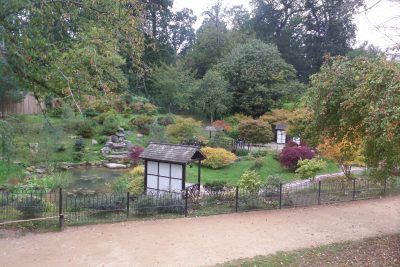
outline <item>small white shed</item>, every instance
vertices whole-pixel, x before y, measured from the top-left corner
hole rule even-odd
[[[193,146],[169,144],[151,143],[143,152],[140,156],[145,162],[144,183],[144,188],[146,193],[173,192],[180,192],[186,188],[186,165],[193,162],[198,162],[198,185],[200,185],[201,169],[201,160],[205,159],[205,155],[201,152],[199,147]]]

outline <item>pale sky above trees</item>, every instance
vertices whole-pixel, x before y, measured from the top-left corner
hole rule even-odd
[[[400,43],[400,33],[391,27],[400,25],[400,1],[392,0],[365,0],[367,7],[367,11],[361,12],[354,18],[358,29],[357,32],[357,41],[356,45],[362,44],[365,40],[372,44],[378,46],[382,49],[390,48]],[[217,0],[174,0],[174,10],[179,10],[183,8],[188,8],[193,9],[194,13],[198,18],[195,27],[197,28],[201,25],[202,19],[202,13],[217,2]],[[224,7],[229,7],[237,5],[242,5],[249,9],[251,0],[223,0],[222,2]]]

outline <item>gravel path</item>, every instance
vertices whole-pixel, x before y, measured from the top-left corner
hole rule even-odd
[[[380,199],[352,202],[344,204],[316,206],[305,208],[252,212],[204,217],[150,221],[136,221],[120,223],[66,228],[66,231],[56,233],[32,234],[18,238],[8,238],[0,239],[0,266],[197,266],[212,265],[235,259],[273,253],[282,250],[286,251],[347,240],[356,240],[367,237],[400,232],[400,196]]]

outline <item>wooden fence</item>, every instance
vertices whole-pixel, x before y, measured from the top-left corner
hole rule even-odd
[[[30,115],[37,114],[41,113],[41,109],[40,104],[44,110],[45,107],[44,103],[39,104],[38,102],[33,95],[29,94],[28,94],[19,102],[10,102],[2,104],[0,102],[0,116],[4,116],[8,114],[28,114]]]

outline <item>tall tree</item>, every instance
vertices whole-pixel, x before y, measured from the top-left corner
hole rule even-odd
[[[251,20],[252,27],[256,33],[257,37],[267,42],[272,42],[276,44],[284,59],[289,63],[294,65],[301,79],[307,81],[309,75],[318,71],[323,61],[324,54],[339,55],[344,55],[351,50],[351,46],[355,39],[355,25],[353,21],[353,17],[357,9],[363,5],[363,0],[352,0],[348,1],[338,0],[308,0],[304,1],[294,0],[255,0],[252,2],[254,8]]]
[[[400,125],[399,121],[400,115],[400,85],[399,81],[400,73],[400,66],[398,62],[388,61],[384,58],[367,58],[360,57],[350,60],[343,58],[329,59],[324,65],[319,73],[313,76],[311,80],[311,87],[308,95],[309,106],[313,111],[313,116],[310,125],[313,129],[314,135],[320,138],[333,138],[337,144],[344,140],[355,144],[358,138],[362,137],[362,149],[366,164],[373,170],[373,176],[382,178],[389,176],[394,168],[398,167],[400,160]]]
[[[131,10],[128,4],[133,2],[105,0],[91,1],[5,1],[0,12],[0,26],[4,33],[5,67],[9,70],[12,77],[17,80],[21,87],[28,88],[38,98],[42,98],[49,94],[61,96],[69,96],[79,109],[78,98],[84,94],[101,94],[107,96],[108,92],[123,88],[127,84],[120,67],[123,63],[123,59],[119,53],[121,36],[124,36],[125,46],[131,48],[130,58],[134,61],[140,58],[142,43],[141,35],[138,30],[139,19],[131,15]]]
[[[200,83],[197,93],[196,101],[201,111],[206,112],[210,119],[211,124],[212,124],[216,116],[225,114],[229,109],[231,104],[232,98],[232,94],[228,90],[228,82],[224,78],[219,72],[213,70],[209,70],[205,75]]]
[[[296,77],[294,68],[282,59],[276,45],[266,44],[258,40],[254,40],[246,44],[240,45],[233,49],[229,55],[228,54],[219,67],[224,75],[230,83],[230,88],[234,94],[235,101],[234,110],[238,112],[242,112],[246,114],[256,116],[261,115],[273,108],[277,107],[285,97],[291,94],[294,98],[301,91],[303,86],[296,82]]]

